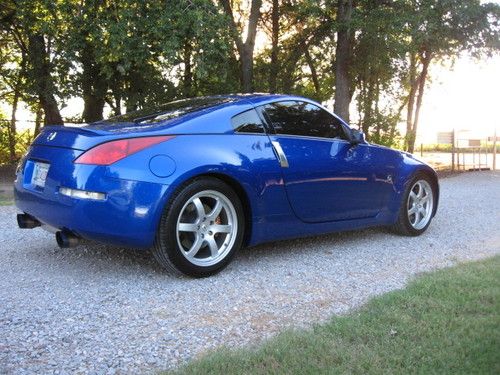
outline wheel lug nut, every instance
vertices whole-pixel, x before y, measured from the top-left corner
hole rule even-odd
[[[211,231],[208,232],[209,235],[213,235],[213,232]]]

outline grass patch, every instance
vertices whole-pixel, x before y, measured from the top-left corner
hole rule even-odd
[[[13,205],[14,203],[13,199],[4,197],[0,195],[0,206],[4,206]]]
[[[310,330],[285,332],[259,346],[236,350],[222,349],[192,362],[172,373],[181,374],[345,374],[500,374],[500,256],[485,261],[466,264],[423,275],[412,282],[403,290],[388,293],[374,299],[360,309],[346,316],[334,317],[327,323],[316,326]]]

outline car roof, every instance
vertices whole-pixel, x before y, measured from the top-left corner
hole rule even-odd
[[[278,100],[284,100],[288,99],[293,100],[305,100],[310,101],[312,100],[302,97],[293,95],[281,94],[259,93],[254,93],[242,94],[238,94],[217,95],[212,97],[219,97],[223,98],[225,97],[233,99],[235,103],[239,101],[248,101],[255,105],[259,105],[266,102],[270,102]]]
[[[86,125],[86,129],[103,130],[110,132],[117,131],[121,132],[127,129],[145,129],[148,127],[173,126],[177,126],[185,122],[190,122],[194,119],[202,116],[223,114],[229,118],[242,111],[258,106],[277,101],[286,100],[300,100],[313,103],[317,103],[309,99],[291,95],[258,93],[252,93],[248,94],[230,94],[206,96],[183,99],[162,104],[156,107],[131,112],[121,115],[113,117]]]

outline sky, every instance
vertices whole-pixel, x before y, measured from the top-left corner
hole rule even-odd
[[[467,56],[461,56],[455,63],[453,67],[442,66],[434,64],[430,72],[431,80],[425,92],[421,114],[417,143],[436,143],[436,132],[457,130],[457,138],[462,137],[482,138],[493,135],[495,127],[500,134],[500,56],[477,61]],[[464,129],[468,132],[460,132]]]

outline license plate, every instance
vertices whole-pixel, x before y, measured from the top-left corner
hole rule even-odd
[[[44,188],[45,184],[47,175],[50,165],[46,163],[36,162],[35,161],[34,166],[32,178],[32,184],[36,186]]]

